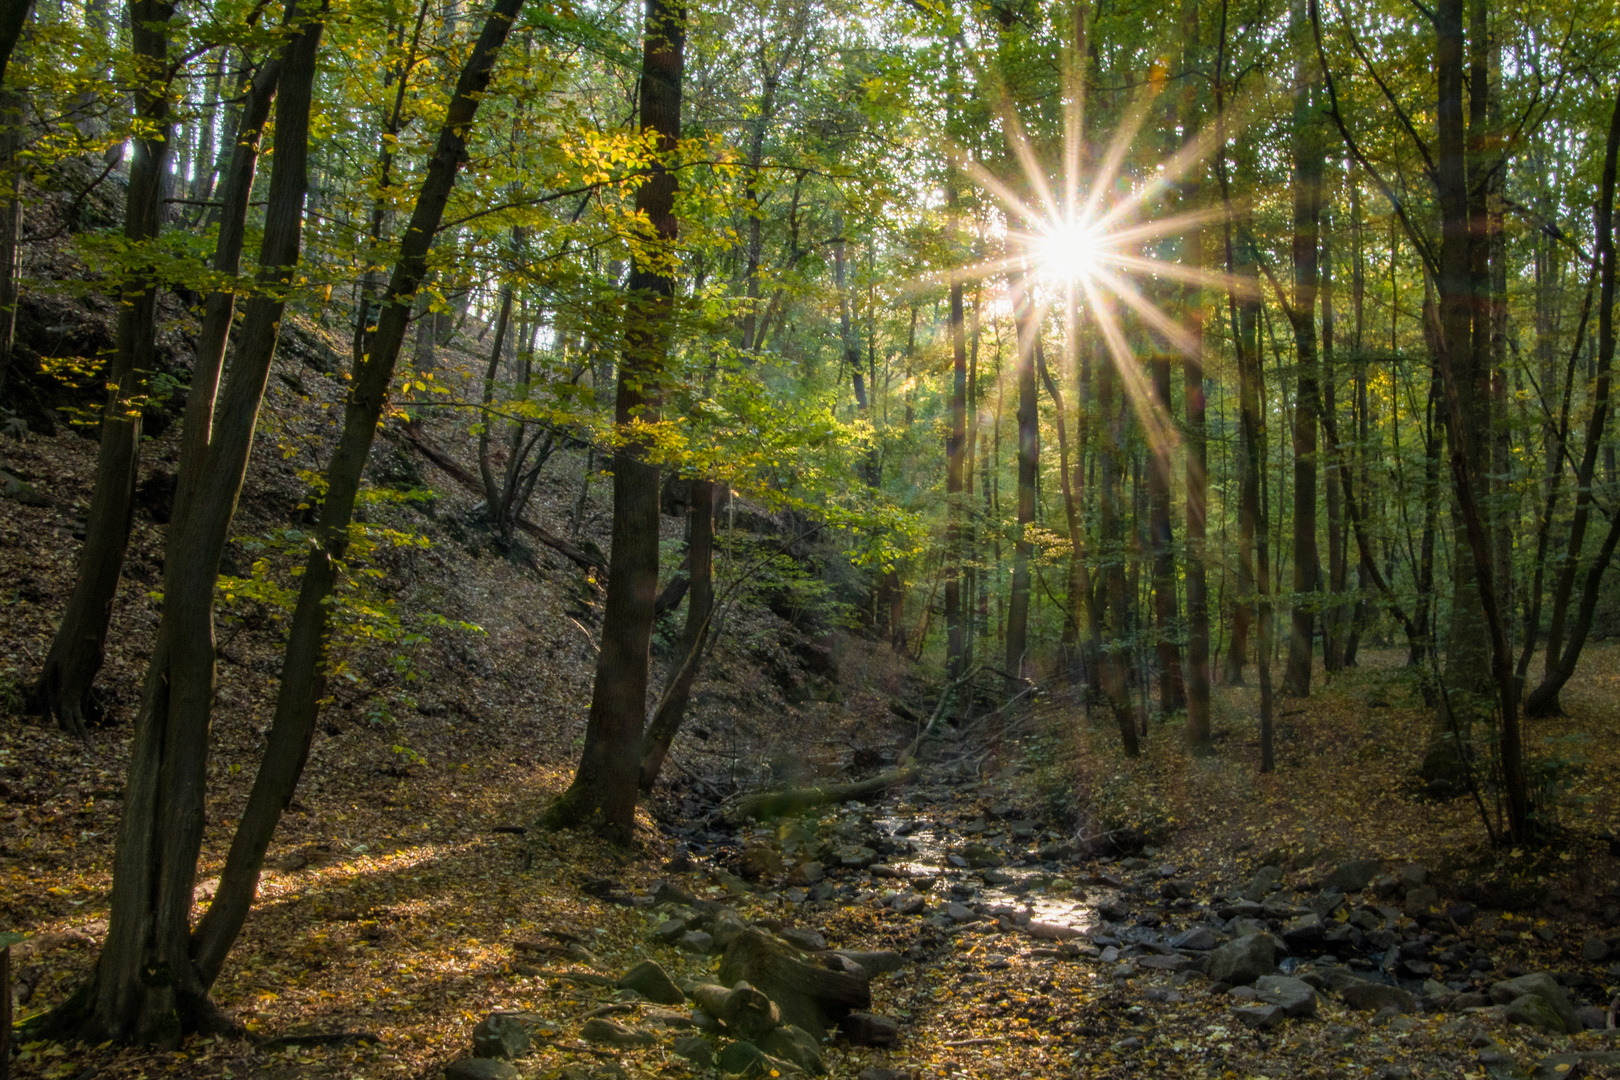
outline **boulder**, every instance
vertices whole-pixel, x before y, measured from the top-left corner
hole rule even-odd
[[[1261,1003],[1278,1007],[1289,1017],[1314,1017],[1317,1010],[1317,1000],[1314,988],[1299,979],[1276,975],[1259,977],[1254,984],[1258,999]]]
[[[669,943],[676,943],[691,927],[686,919],[678,917],[666,919],[653,929],[653,935],[660,940]]]
[[[825,1074],[827,1070],[821,1056],[820,1044],[815,1038],[801,1028],[791,1025],[782,1025],[759,1041],[759,1045],[767,1054],[790,1062],[807,1072],[819,1075]]]
[[[1393,1006],[1405,1013],[1415,1012],[1416,1003],[1412,993],[1398,987],[1385,984],[1362,981],[1351,981],[1340,990],[1340,996],[1349,1007],[1362,1011],[1375,1011]]]
[[[661,966],[653,961],[645,961],[631,969],[616,982],[615,986],[620,989],[632,990],[655,1003],[667,1005],[682,1005],[686,997]]]
[[[710,1068],[714,1061],[714,1052],[707,1041],[697,1036],[684,1036],[676,1039],[673,1045],[674,1052],[690,1061],[699,1068]]]
[[[1332,888],[1344,893],[1359,892],[1367,888],[1381,871],[1382,865],[1379,860],[1369,859],[1355,859],[1339,864],[1323,883],[1323,889]]]
[[[789,927],[779,931],[779,936],[794,946],[810,951],[820,951],[827,949],[827,941],[821,933],[814,930]]]
[[[1197,951],[1211,951],[1217,946],[1217,940],[1212,930],[1204,926],[1197,926],[1188,929],[1172,939],[1170,944],[1173,948]]]
[[[473,1033],[473,1056],[477,1058],[504,1059],[516,1059],[529,1051],[530,1038],[527,1026],[516,1015],[496,1012],[487,1016],[475,1026]]]
[[[1252,933],[1221,946],[1212,952],[1206,973],[1211,980],[1236,985],[1244,985],[1252,983],[1261,976],[1271,974],[1276,970],[1274,941],[1268,933]]]
[[[899,1024],[895,1020],[863,1012],[852,1012],[840,1022],[839,1028],[852,1046],[890,1047],[898,1042],[900,1033]]]
[[[1502,1015],[1507,1021],[1516,1025],[1535,1028],[1549,1034],[1561,1034],[1565,1032],[1564,1020],[1557,1010],[1546,999],[1534,994],[1525,994],[1502,1006]]]
[[[1620,1068],[1620,1051],[1585,1051],[1558,1054],[1540,1059],[1532,1076],[1534,1080],[1563,1080],[1575,1076],[1610,1076],[1609,1070]]]
[[[1242,891],[1243,898],[1252,901],[1261,901],[1281,884],[1283,874],[1281,869],[1275,866],[1264,866],[1254,874]]]
[[[1257,1005],[1255,1006],[1233,1006],[1229,1011],[1233,1017],[1249,1027],[1262,1030],[1277,1027],[1287,1016],[1281,1008],[1271,1005]]]
[[[739,934],[748,928],[748,924],[734,912],[729,910],[722,910],[716,914],[709,929],[716,947],[723,949]]]
[[[1407,889],[1403,906],[1403,913],[1410,917],[1415,917],[1425,914],[1439,902],[1439,895],[1437,890],[1431,886],[1421,885]]]
[[[518,1070],[506,1061],[493,1058],[475,1057],[456,1061],[445,1067],[444,1074],[446,1080],[518,1080],[520,1074]]]
[[[962,850],[961,855],[970,869],[985,869],[999,867],[1003,864],[1004,860],[1000,852],[990,845],[980,842],[969,842]]]
[[[748,1077],[761,1077],[780,1076],[792,1067],[771,1057],[758,1047],[748,1041],[735,1041],[721,1049],[716,1063],[721,1072]]]
[[[599,1017],[587,1020],[581,1031],[581,1035],[587,1042],[618,1047],[643,1047],[653,1045],[657,1040],[652,1033]]]
[[[1600,963],[1609,957],[1611,950],[1610,945],[1602,938],[1594,936],[1589,938],[1583,943],[1581,955],[1583,960],[1589,963]]]
[[[773,847],[763,844],[753,844],[746,848],[739,862],[739,874],[746,880],[758,880],[764,878],[773,878],[782,873],[784,866],[782,855]]]
[[[818,1038],[852,1011],[871,1007],[869,980],[865,975],[830,969],[806,962],[760,930],[750,928],[735,938],[727,949],[719,967],[720,982],[731,987],[742,980],[757,988],[778,1005],[782,1022],[798,1026]]]
[[[1317,945],[1322,939],[1324,931],[1324,923],[1321,916],[1313,912],[1293,919],[1285,925],[1281,935],[1285,943],[1292,948],[1306,948]]]
[[[705,931],[697,930],[691,930],[679,935],[676,944],[683,950],[701,955],[705,955],[713,951],[715,942],[713,936]]]
[[[1501,1005],[1512,1005],[1525,995],[1531,995],[1543,1000],[1558,1017],[1564,1031],[1574,1033],[1583,1030],[1584,1026],[1579,1017],[1564,988],[1548,973],[1538,972],[1495,983],[1491,986],[1490,997],[1493,1003]]]
[[[858,965],[870,976],[898,971],[904,966],[905,960],[899,953],[892,950],[860,951],[854,950],[834,950],[835,954]]]

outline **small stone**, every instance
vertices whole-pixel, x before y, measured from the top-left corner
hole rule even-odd
[[[1082,936],[1082,931],[1074,927],[1056,923],[1032,920],[1026,928],[1030,936],[1041,940],[1058,941],[1065,941]]]
[[[725,1046],[718,1055],[717,1064],[722,1072],[747,1076],[769,1076],[773,1070],[774,1060],[756,1045],[745,1041],[736,1041]]]
[[[1416,863],[1408,863],[1401,866],[1396,872],[1395,876],[1401,885],[1409,889],[1427,885],[1428,871],[1423,865]]]
[[[710,1068],[714,1061],[714,1052],[707,1041],[698,1036],[685,1036],[675,1039],[673,1049],[676,1054],[687,1059],[700,1068]]]
[[[1394,1006],[1407,1013],[1414,1011],[1416,1007],[1415,999],[1411,993],[1401,988],[1380,983],[1353,981],[1343,987],[1339,992],[1345,1003],[1352,1008],[1361,1011],[1374,1011],[1390,1006]]]
[[[446,1080],[516,1080],[521,1075],[516,1068],[504,1060],[475,1057],[456,1061],[445,1067],[444,1074]]]
[[[1213,950],[1217,944],[1216,937],[1210,928],[1203,926],[1197,926],[1187,930],[1173,938],[1170,943],[1173,948],[1197,951],[1206,951]]]
[[[983,869],[1000,867],[1004,861],[1001,853],[991,846],[982,842],[972,842],[964,846],[961,855],[970,869]]]
[[[821,951],[827,949],[827,942],[824,936],[815,930],[789,927],[780,931],[780,936],[791,944],[808,951]]]
[[[1262,900],[1271,892],[1281,885],[1282,875],[1281,869],[1275,866],[1265,866],[1255,873],[1243,890],[1244,899],[1258,902]]]
[[[822,1059],[819,1042],[804,1029],[785,1023],[759,1041],[760,1048],[770,1055],[787,1061],[808,1072],[822,1075],[827,1071]]]
[[[671,943],[677,942],[690,928],[688,921],[682,918],[675,917],[666,919],[654,928],[653,935],[660,940]]]
[[[1439,895],[1437,890],[1431,886],[1423,885],[1407,889],[1402,912],[1410,917],[1414,917],[1425,914],[1439,902]]]
[[[686,997],[661,966],[653,961],[644,961],[633,968],[617,981],[616,987],[636,991],[649,1000],[663,1005],[682,1005]]]
[[[859,1072],[857,1080],[913,1080],[914,1074],[908,1071],[899,1071],[877,1066],[870,1066]]]
[[[784,864],[781,854],[773,847],[763,844],[754,844],[745,849],[739,863],[739,875],[747,880],[758,880],[764,878],[773,878],[782,873]]]
[[[1368,859],[1355,859],[1341,864],[1331,873],[1323,884],[1325,888],[1333,888],[1344,893],[1359,892],[1368,887],[1381,871],[1382,865],[1378,860]]]
[[[684,933],[678,938],[677,943],[680,948],[686,951],[702,955],[706,955],[712,951],[714,946],[714,937],[705,931],[693,930]]]
[[[1324,925],[1321,916],[1313,912],[1293,919],[1285,926],[1282,932],[1283,940],[1291,947],[1307,946],[1319,942],[1323,937]]]
[[[1257,1029],[1268,1029],[1280,1025],[1287,1016],[1280,1007],[1269,1005],[1258,1005],[1256,1006],[1235,1006],[1229,1010],[1232,1015],[1246,1026]]]
[[[891,904],[891,909],[902,916],[922,915],[927,910],[927,899],[923,894],[913,893],[897,895]]]
[[[1597,1005],[1589,1005],[1577,1009],[1577,1017],[1588,1030],[1600,1030],[1607,1028],[1607,1011],[1604,1007]]]
[[[789,879],[793,884],[802,885],[814,885],[825,877],[825,868],[822,862],[816,861],[806,861],[795,867]]]
[[[855,950],[835,950],[836,955],[854,963],[871,976],[897,971],[904,967],[904,958],[898,953],[892,950],[859,951]]]
[[[978,921],[981,917],[970,908],[963,904],[956,902],[952,902],[946,905],[945,912],[950,919],[957,923],[968,923]]]
[[[640,1047],[653,1045],[657,1040],[652,1033],[639,1029],[629,1027],[597,1016],[587,1021],[581,1030],[581,1037],[589,1042],[620,1047]]]
[[[512,1059],[520,1057],[530,1049],[530,1038],[527,1026],[517,1017],[508,1013],[491,1013],[478,1023],[473,1032],[473,1054],[475,1058]]]
[[[840,1029],[851,1045],[860,1046],[890,1047],[898,1042],[900,1034],[899,1024],[893,1019],[862,1012],[853,1012],[839,1022]]]
[[[1611,952],[1611,947],[1603,938],[1593,936],[1587,939],[1583,944],[1581,954],[1583,960],[1589,963],[1599,963],[1607,959]]]

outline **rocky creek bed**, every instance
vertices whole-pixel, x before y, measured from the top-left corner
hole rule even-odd
[[[640,922],[639,963],[618,969],[566,934],[541,943],[514,971],[568,990],[572,1008],[490,1014],[473,1031],[474,1054],[448,1066],[449,1080],[541,1076],[581,1080],[647,1073],[896,1077],[1114,1075],[1543,1078],[1620,1074],[1620,1038],[1609,1001],[1620,981],[1620,906],[1609,896],[1602,927],[1574,939],[1541,920],[1481,909],[1443,895],[1423,866],[1358,859],[1296,869],[1264,864],[1241,876],[1182,864],[1163,850],[1118,859],[1085,851],[1001,786],[901,788],[870,804],[851,804],[730,829],[715,816],[676,827],[677,853],[644,877],[592,878],[581,889],[603,911]]]

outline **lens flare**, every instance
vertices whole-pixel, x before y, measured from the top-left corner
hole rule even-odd
[[[1036,271],[1040,276],[1057,285],[1094,278],[1102,269],[1107,256],[1105,236],[1090,223],[1074,223],[1066,222],[1040,232],[1033,246],[1033,260]]]

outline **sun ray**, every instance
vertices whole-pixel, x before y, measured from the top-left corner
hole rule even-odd
[[[1179,436],[1148,387],[1144,373],[1126,339],[1110,297],[1087,279],[1081,282],[1087,296],[1088,305],[1094,314],[1124,388],[1145,434],[1153,445],[1173,447],[1179,443]]]
[[[1098,273],[1099,278],[1108,285],[1111,291],[1168,343],[1184,355],[1192,355],[1198,350],[1198,343],[1188,331],[1165,313],[1137,289],[1135,285],[1123,277],[1104,270]]]

